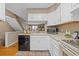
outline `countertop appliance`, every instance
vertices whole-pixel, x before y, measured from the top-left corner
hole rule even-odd
[[[30,51],[30,35],[19,35],[18,38],[18,50],[21,51]]]

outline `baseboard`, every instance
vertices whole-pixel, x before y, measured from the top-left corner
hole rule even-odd
[[[16,41],[8,45],[5,45],[5,47],[9,47],[18,42],[19,41]]]

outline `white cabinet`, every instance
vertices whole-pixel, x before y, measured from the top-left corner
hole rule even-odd
[[[60,7],[61,5],[61,23],[63,23],[71,21],[79,21],[79,3],[61,3]]]
[[[60,23],[60,5],[56,10],[49,13],[48,14],[48,21],[47,25],[49,26],[52,25],[56,25]]]
[[[30,49],[33,50],[48,50],[49,44],[49,36],[31,36],[30,39]]]
[[[55,25],[56,21],[55,23],[56,19],[56,11],[52,11],[54,12],[50,12],[48,15],[48,21],[47,25],[49,26],[50,25]]]
[[[72,21],[79,21],[79,12],[78,14],[79,10],[78,8],[78,10],[72,13]]]
[[[49,49],[51,56],[60,56],[61,54],[61,50],[58,40],[57,42],[54,38],[50,38],[50,48]]]
[[[31,13],[33,14],[28,14],[28,21],[42,21],[47,20],[47,13]]]
[[[49,43],[50,41],[49,47],[49,51],[52,57],[53,55],[54,57],[53,51],[53,47],[52,43],[53,45],[52,40],[54,39],[50,38]]]
[[[72,3],[72,11],[71,9],[72,16],[72,20],[75,21],[79,21],[79,3]]]
[[[5,20],[5,4],[4,3],[0,3],[0,20]]]
[[[79,8],[79,3],[71,3],[71,9],[72,7],[71,12],[78,8]]]
[[[61,5],[61,23],[67,22],[72,20],[71,19],[72,14],[70,13],[71,9],[71,3],[61,3],[60,7]]]

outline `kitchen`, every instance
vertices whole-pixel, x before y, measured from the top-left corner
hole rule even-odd
[[[20,4],[16,3],[6,3],[5,5],[5,9],[3,8],[1,9],[4,9],[6,17],[4,18],[5,17],[0,17],[2,20],[3,18],[5,19],[0,21],[1,22],[7,22],[11,27],[12,28],[15,30],[11,31],[6,31],[5,36],[5,47],[9,47],[18,42],[18,46],[17,51],[15,54],[15,55],[20,56],[28,56],[28,55],[30,56],[79,56],[79,16],[78,18],[79,12],[78,14],[79,10],[79,3],[33,3],[35,4],[31,3],[27,4],[28,3],[18,3]],[[2,14],[1,16],[3,16]],[[25,54],[29,54],[27,55]],[[39,52],[41,53],[38,53]]]

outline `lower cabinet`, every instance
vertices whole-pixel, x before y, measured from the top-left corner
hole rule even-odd
[[[58,41],[57,41],[53,38],[54,39],[50,39],[50,48],[49,49],[51,56],[61,56],[62,54],[61,48]]]
[[[30,36],[30,50],[49,50],[51,56],[60,56],[61,54],[61,49],[59,43],[60,42],[58,42],[54,39],[49,36]]]
[[[30,50],[48,50],[49,48],[49,36],[30,36]]]
[[[66,42],[61,42],[61,49],[62,47],[63,56],[79,56],[79,49],[74,47],[74,46],[71,45]]]

